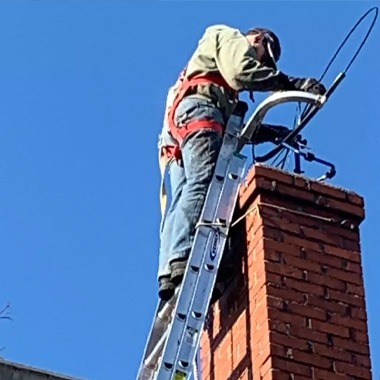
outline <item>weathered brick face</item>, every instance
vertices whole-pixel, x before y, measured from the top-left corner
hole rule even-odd
[[[201,343],[202,374],[204,380],[244,379],[251,380],[349,380],[372,379],[359,239],[359,224],[364,219],[363,199],[354,193],[262,166],[257,166],[249,172],[245,185],[241,189],[239,215],[247,215],[232,230],[232,240],[231,249],[236,257],[239,273],[234,279],[221,299],[211,307]]]

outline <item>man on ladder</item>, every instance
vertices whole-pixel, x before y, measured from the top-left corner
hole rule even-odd
[[[175,85],[169,92],[166,117],[159,144],[161,172],[167,164],[170,172],[171,202],[162,225],[158,275],[159,287],[159,295],[162,300],[169,300],[173,295],[176,287],[181,283],[195,234],[196,225],[199,219],[221,146],[224,128],[237,102],[239,92],[294,90],[300,90],[322,95],[326,90],[324,86],[314,78],[292,78],[277,70],[276,63],[280,57],[281,50],[278,38],[272,31],[262,28],[253,28],[243,35],[239,30],[223,25],[217,25],[207,29],[191,59]],[[252,143],[272,141],[287,134],[288,128],[264,126]]]

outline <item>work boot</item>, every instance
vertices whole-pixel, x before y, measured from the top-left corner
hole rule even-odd
[[[174,294],[175,289],[175,285],[171,282],[169,275],[168,277],[161,277],[159,280],[159,290],[158,294],[160,298],[164,301],[168,301]]]
[[[177,260],[170,263],[171,270],[171,274],[170,281],[176,286],[177,286],[182,282],[186,268],[187,264],[187,259],[183,259],[181,260]]]

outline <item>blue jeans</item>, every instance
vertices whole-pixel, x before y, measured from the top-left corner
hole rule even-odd
[[[170,264],[173,260],[186,259],[189,255],[195,235],[195,227],[200,218],[208,188],[212,178],[222,142],[222,136],[214,130],[205,128],[190,135],[181,146],[183,167],[174,162],[170,163],[170,180],[172,199],[165,220],[161,237],[158,278],[170,275]],[[223,118],[219,110],[211,103],[204,100],[191,98],[181,102],[176,114],[176,120],[180,120],[179,125],[183,125],[194,120],[207,118],[223,123]]]

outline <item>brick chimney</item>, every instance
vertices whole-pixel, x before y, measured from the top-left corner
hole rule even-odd
[[[237,216],[243,217],[232,229],[232,246],[231,251],[238,260],[238,272],[219,301],[211,307],[201,341],[201,367],[203,380],[349,380],[372,379],[358,227],[364,217],[363,199],[352,192],[264,166],[255,166],[248,174],[246,182],[242,187],[240,197],[240,209]]]

